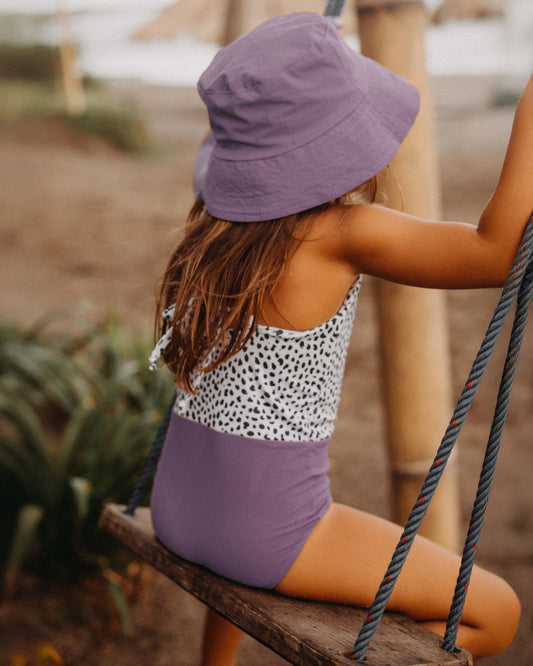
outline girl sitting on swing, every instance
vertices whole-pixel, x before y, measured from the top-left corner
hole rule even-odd
[[[315,13],[299,12],[270,19],[220,50],[199,79],[198,90],[208,110],[211,130],[199,148],[194,170],[196,200],[188,216],[184,236],[168,262],[159,298],[160,340],[151,357],[152,366],[160,356],[175,375],[178,391],[151,495],[152,522],[157,536],[170,550],[231,579],[295,597],[370,606],[403,528],[382,518],[331,500],[328,449],[334,428],[347,351],[363,273],[407,285],[443,289],[503,286],[533,206],[533,80],[529,81],[519,101],[500,179],[477,224],[429,221],[376,204],[379,175],[392,160],[418,115],[420,99],[416,86],[347,46],[334,22]],[[444,634],[460,561],[459,556],[418,535],[386,608],[402,612],[440,634]],[[478,657],[502,652],[514,637],[520,618],[520,604],[512,588],[497,575],[475,566],[456,642]],[[242,631],[209,609],[204,634],[203,666],[234,665]]]

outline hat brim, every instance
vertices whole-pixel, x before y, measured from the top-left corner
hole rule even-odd
[[[310,142],[277,156],[259,160],[228,160],[212,153],[217,143],[210,131],[199,148],[194,167],[194,188],[196,196],[203,200],[209,213],[217,218],[241,222],[264,221],[290,215],[321,204],[341,196],[383,170],[395,156],[417,117],[420,107],[420,94],[416,86],[373,60],[352,51],[353,57],[358,59],[357,66],[366,68],[372,83],[365,91],[365,96],[357,107],[353,109],[337,124]]]

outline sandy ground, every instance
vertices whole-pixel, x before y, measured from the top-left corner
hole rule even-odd
[[[29,323],[53,307],[84,298],[95,317],[113,306],[136,328],[150,330],[156,282],[175,239],[175,228],[192,204],[192,168],[195,150],[207,128],[206,114],[194,89],[150,87],[124,81],[112,84],[116,94],[134,102],[147,115],[156,141],[164,148],[158,158],[139,158],[118,152],[102,142],[79,137],[54,122],[26,121],[0,131],[0,241],[2,246],[0,307],[3,317]],[[533,460],[531,438],[533,335],[527,333],[478,556],[478,562],[510,580],[523,604],[523,620],[513,645],[501,656],[479,662],[498,666],[531,664],[533,612],[533,507],[530,479]],[[73,630],[27,613],[28,597],[1,613],[7,639],[0,650],[0,661],[42,639],[52,643],[70,664],[181,666],[198,664],[203,605],[156,572],[146,597],[135,609],[136,636],[103,641],[87,627]],[[380,395],[373,279],[367,279],[362,291],[347,363],[337,428],[331,444],[331,485],[336,500],[391,517]],[[495,185],[502,164],[512,124],[513,108],[491,108],[488,103],[496,81],[479,78],[439,78],[434,81],[439,157],[444,219],[476,222]],[[454,392],[457,398],[498,298],[498,290],[449,292],[447,296]],[[467,524],[490,421],[506,343],[499,345],[458,446],[463,532]],[[262,666],[286,663],[246,635],[238,663]]]

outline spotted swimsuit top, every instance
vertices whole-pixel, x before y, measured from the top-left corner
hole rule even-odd
[[[338,312],[330,319],[315,328],[299,331],[259,325],[243,348],[229,359],[209,372],[192,372],[191,383],[198,394],[192,395],[184,390],[178,390],[173,410],[178,414],[220,431],[248,437],[270,440],[319,441],[332,436],[336,419],[345,364],[361,281],[360,275],[351,286]],[[151,354],[150,362],[152,369],[170,337],[168,330]],[[220,345],[210,352],[208,363],[220,352]],[[170,321],[174,310],[170,307],[164,314]]]

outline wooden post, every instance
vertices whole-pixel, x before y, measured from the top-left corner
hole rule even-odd
[[[444,292],[434,290],[413,288],[378,279],[377,288],[383,389],[387,424],[387,444],[389,449],[395,521],[404,524],[416,499],[451,415],[451,377]],[[421,109],[413,127],[390,166],[399,182],[389,172],[384,183],[388,206],[420,217],[436,220],[440,218],[440,194],[434,135],[432,98],[425,66],[424,34],[428,15],[422,1],[388,0],[358,0],[357,11],[362,53],[408,79],[418,87],[421,93]],[[420,530],[425,536],[446,547],[457,551],[459,542],[459,502],[453,454]]]
[[[222,47],[230,43],[239,37],[245,30],[245,8],[246,4],[244,0],[228,0],[225,27],[223,35],[223,40]]]
[[[72,38],[72,32],[68,14],[63,7],[61,0],[57,0],[57,5],[56,18],[59,31],[59,43],[62,77],[65,94],[67,113],[70,115],[80,115],[84,113],[86,109],[86,103],[82,80],[78,68],[78,56],[76,48]]]

